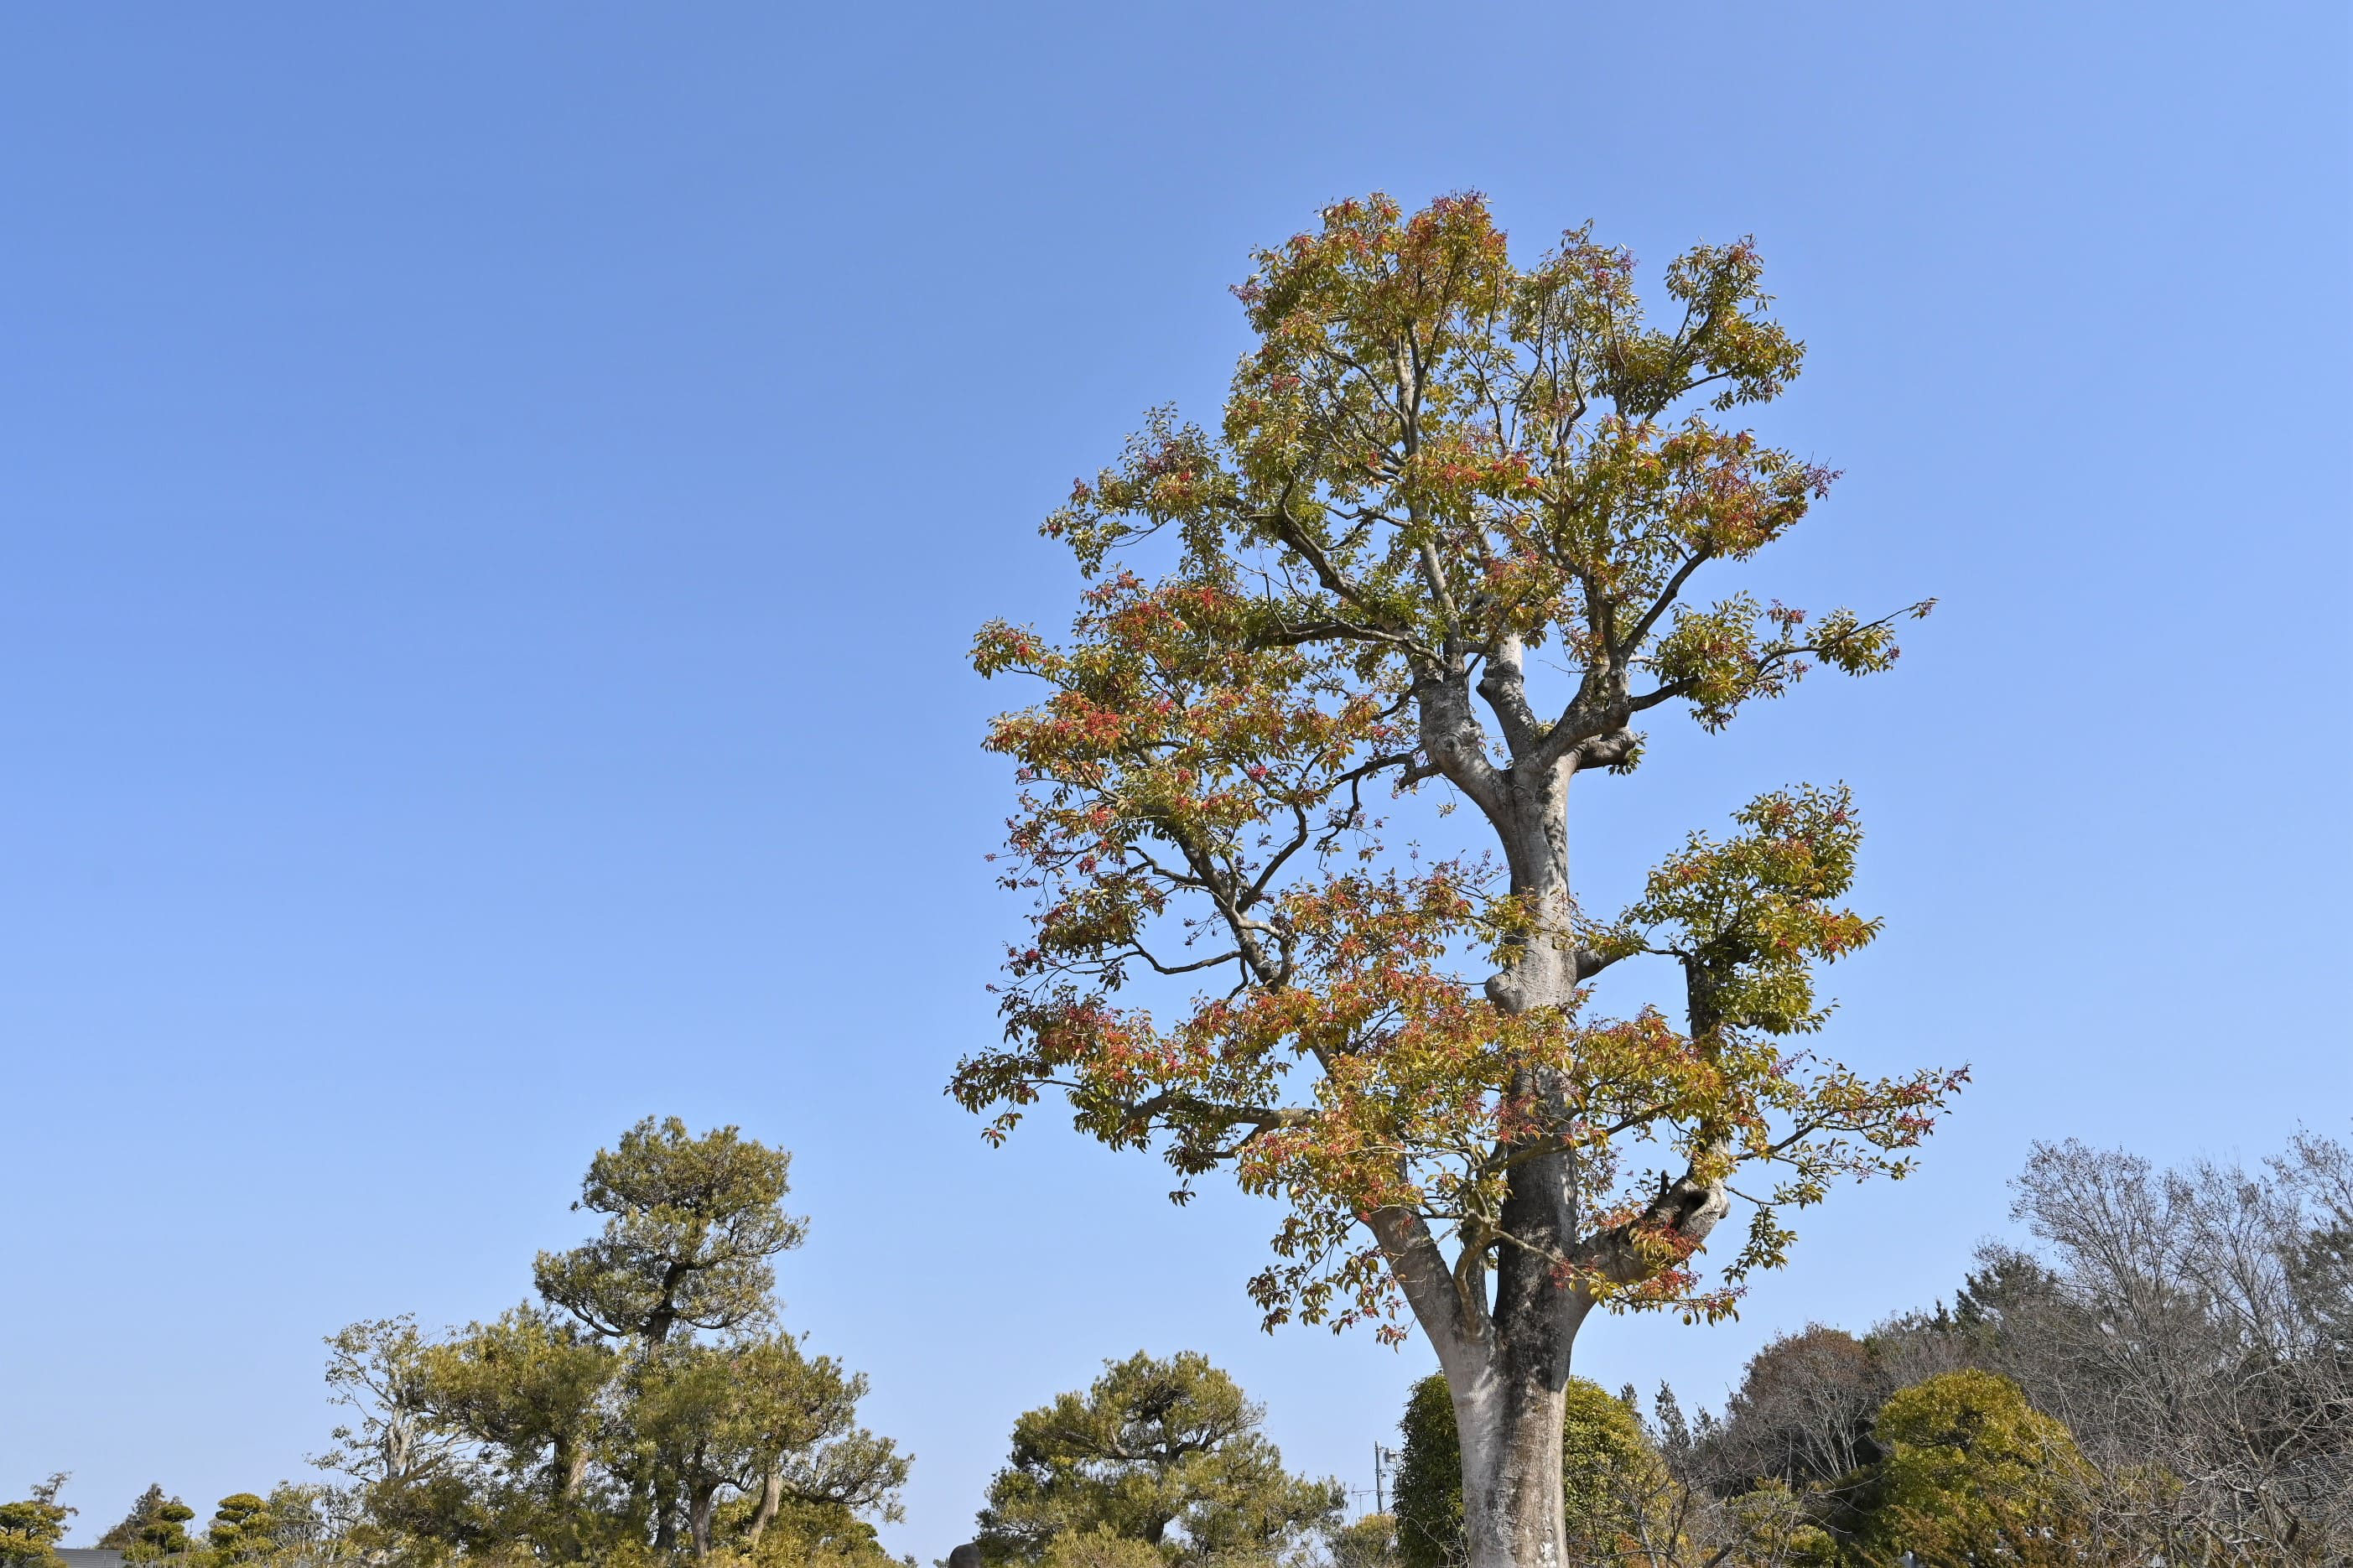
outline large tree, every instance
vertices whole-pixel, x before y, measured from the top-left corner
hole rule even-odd
[[[1894,662],[1895,616],[1807,615],[1740,588],[1705,604],[1686,597],[1707,571],[1741,564],[1797,525],[1835,476],[1715,416],[1776,396],[1799,370],[1803,346],[1768,317],[1751,245],[1698,246],[1668,268],[1669,325],[1643,318],[1630,257],[1576,230],[1534,266],[1516,266],[1481,198],[1448,197],[1410,216],[1379,196],[1328,208],[1320,228],[1263,253],[1239,292],[1252,332],[1215,435],[1161,412],[1047,521],[1090,581],[1068,639],[996,623],[979,636],[976,668],[1042,681],[1044,700],[997,720],[988,743],[1019,765],[1007,881],[1039,896],[1003,989],[1005,1044],[961,1062],[951,1090],[1000,1138],[1043,1092],[1066,1093],[1082,1130],[1116,1147],[1160,1147],[1183,1181],[1221,1166],[1291,1205],[1254,1291],[1270,1321],[1394,1321],[1399,1295],[1437,1350],[1459,1417],[1469,1551],[1477,1568],[1562,1562],[1561,1407],[1577,1329],[1596,1304],[1725,1313],[1746,1271],[1783,1259],[1786,1207],[1815,1202],[1838,1173],[1898,1171],[1957,1078],[1926,1072],[1873,1081],[1778,1041],[1820,1023],[1810,970],[1865,942],[1876,924],[1841,909],[1858,836],[1843,794],[1794,789],[1753,801],[1727,841],[1694,837],[1620,921],[1593,920],[1572,895],[1567,804],[1579,773],[1635,769],[1644,714],[1680,706],[1711,731],[1821,665],[1861,675]],[[1422,858],[1383,849],[1372,802],[1436,779],[1472,812],[1460,853]],[[1636,953],[1664,954],[1682,974],[1681,1006],[1609,1022],[1579,1011],[1588,981]],[[1718,1281],[1701,1282],[1694,1257],[1731,1207],[1735,1174],[1755,1165],[1756,1215]],[[1189,975],[1140,997],[1131,983]]]

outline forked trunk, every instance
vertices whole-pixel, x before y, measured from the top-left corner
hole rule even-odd
[[[1575,1336],[1592,1301],[1566,1267],[1578,1253],[1581,1193],[1573,1152],[1521,1149],[1509,1169],[1499,1223],[1502,1236],[1466,1238],[1482,1256],[1449,1265],[1419,1215],[1377,1215],[1374,1229],[1447,1374],[1461,1447],[1468,1568],[1583,1568],[1567,1558],[1561,1447],[1566,1392]],[[1416,678],[1422,743],[1435,765],[1478,804],[1502,845],[1525,925],[1484,991],[1504,1014],[1574,1013],[1583,963],[1569,877],[1567,805],[1571,778],[1583,763],[1616,763],[1630,752],[1631,734],[1594,732],[1567,750],[1553,745],[1526,706],[1516,639],[1491,647],[1479,688],[1502,720],[1514,761],[1504,769],[1492,764],[1485,731],[1472,715],[1461,666]],[[1528,1065],[1500,1088],[1551,1126],[1569,1119],[1569,1098],[1555,1069]]]

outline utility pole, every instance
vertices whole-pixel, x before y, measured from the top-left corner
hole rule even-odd
[[[1377,1441],[1373,1446],[1375,1481],[1376,1513],[1387,1513],[1384,1485],[1384,1465],[1394,1465],[1397,1458],[1395,1451],[1387,1448]]]

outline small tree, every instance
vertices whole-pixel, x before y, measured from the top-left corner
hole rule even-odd
[[[1480,198],[1449,197],[1409,217],[1379,197],[1343,203],[1259,264],[1239,292],[1258,345],[1240,362],[1216,435],[1155,413],[1123,455],[1047,521],[1091,581],[1067,642],[1000,623],[979,636],[976,668],[1040,681],[1042,703],[999,718],[987,743],[1019,765],[1007,881],[1040,900],[1004,987],[1005,1044],[961,1062],[951,1089],[1000,1140],[1044,1092],[1067,1094],[1081,1129],[1115,1147],[1161,1148],[1180,1184],[1220,1166],[1292,1206],[1253,1292],[1269,1321],[1395,1324],[1400,1297],[1436,1350],[1459,1420],[1469,1557],[1480,1568],[1562,1562],[1561,1411],[1577,1331],[1596,1305],[1725,1314],[1746,1273],[1785,1258],[1785,1210],[1816,1202],[1841,1173],[1898,1173],[1960,1075],[1869,1079],[1778,1041],[1820,1026],[1810,968],[1860,947],[1876,924],[1840,909],[1859,835],[1842,793],[1794,790],[1754,801],[1729,841],[1694,837],[1620,921],[1596,921],[1571,892],[1568,805],[1574,778],[1637,766],[1642,715],[1680,706],[1712,731],[1822,665],[1860,676],[1894,661],[1894,616],[1808,616],[1740,589],[1708,604],[1685,597],[1704,570],[1744,563],[1797,526],[1835,476],[1712,416],[1778,395],[1799,368],[1803,347],[1768,317],[1751,245],[1699,246],[1667,269],[1676,323],[1644,322],[1627,256],[1576,230],[1535,266],[1517,267]],[[1385,851],[1368,798],[1438,779],[1478,825],[1461,853],[1425,859]],[[1681,1016],[1583,1017],[1583,985],[1607,966],[1647,952],[1681,971]],[[1719,1281],[1704,1286],[1694,1267],[1747,1167],[1759,1205]],[[1147,977],[1175,977],[1168,1023],[1125,992]]]
[[[1737,1489],[1768,1479],[1799,1489],[1837,1482],[1878,1456],[1871,1438],[1872,1422],[1892,1386],[1865,1342],[1841,1330],[1811,1323],[1799,1332],[1778,1336],[1751,1358],[1720,1422],[1709,1435],[1707,1458],[1721,1478]]]
[[[324,1536],[324,1521],[319,1517],[320,1489],[280,1480],[266,1499],[256,1493],[229,1493],[205,1525],[205,1543],[196,1557],[204,1568],[231,1568],[237,1563],[275,1563],[300,1559]]]
[[[1262,1434],[1263,1408],[1249,1401],[1229,1377],[1195,1352],[1160,1360],[1141,1352],[1113,1363],[1088,1388],[1022,1415],[1015,1425],[1010,1463],[992,1480],[977,1541],[988,1561],[1039,1560],[1056,1542],[1100,1531],[1192,1560],[1235,1553],[1271,1554],[1303,1532],[1335,1522],[1345,1494],[1336,1481],[1312,1481],[1285,1472],[1280,1452]]]
[[[34,1485],[27,1499],[0,1504],[0,1568],[58,1568],[63,1560],[56,1555],[56,1543],[63,1538],[69,1520],[77,1510],[56,1500],[69,1475],[60,1471]]]
[[[195,1512],[178,1497],[167,1497],[159,1483],[153,1483],[139,1498],[123,1519],[99,1537],[98,1546],[123,1552],[127,1561],[145,1561],[186,1552],[190,1543],[185,1527]]]
[[[1326,1534],[1326,1551],[1333,1568],[1400,1568],[1396,1516],[1388,1512],[1367,1513],[1344,1525],[1334,1526]]]

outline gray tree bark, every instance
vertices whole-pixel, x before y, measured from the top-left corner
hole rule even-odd
[[[1488,1238],[1465,1237],[1463,1253],[1451,1268],[1419,1215],[1393,1210],[1373,1216],[1373,1228],[1447,1375],[1460,1434],[1469,1568],[1568,1568],[1562,1484],[1563,1414],[1575,1339],[1594,1299],[1561,1271],[1566,1260],[1613,1273],[1638,1267],[1620,1237],[1583,1237],[1576,1156],[1567,1151],[1535,1153],[1511,1169],[1501,1220],[1504,1237],[1488,1262]],[[1472,710],[1466,660],[1415,681],[1423,747],[1432,764],[1477,805],[1498,836],[1510,873],[1510,890],[1531,907],[1532,929],[1484,989],[1498,1008],[1511,1015],[1575,1007],[1578,984],[1599,964],[1580,948],[1570,882],[1567,807],[1571,779],[1581,767],[1615,763],[1633,749],[1620,678],[1591,685],[1559,725],[1537,725],[1525,702],[1517,640],[1508,639],[1487,650],[1478,692],[1497,717],[1512,762],[1499,768],[1490,757],[1488,733]],[[1671,1225],[1696,1245],[1728,1207],[1724,1188],[1688,1174],[1662,1192],[1645,1220]],[[1513,1088],[1567,1110],[1560,1086],[1538,1072]]]

